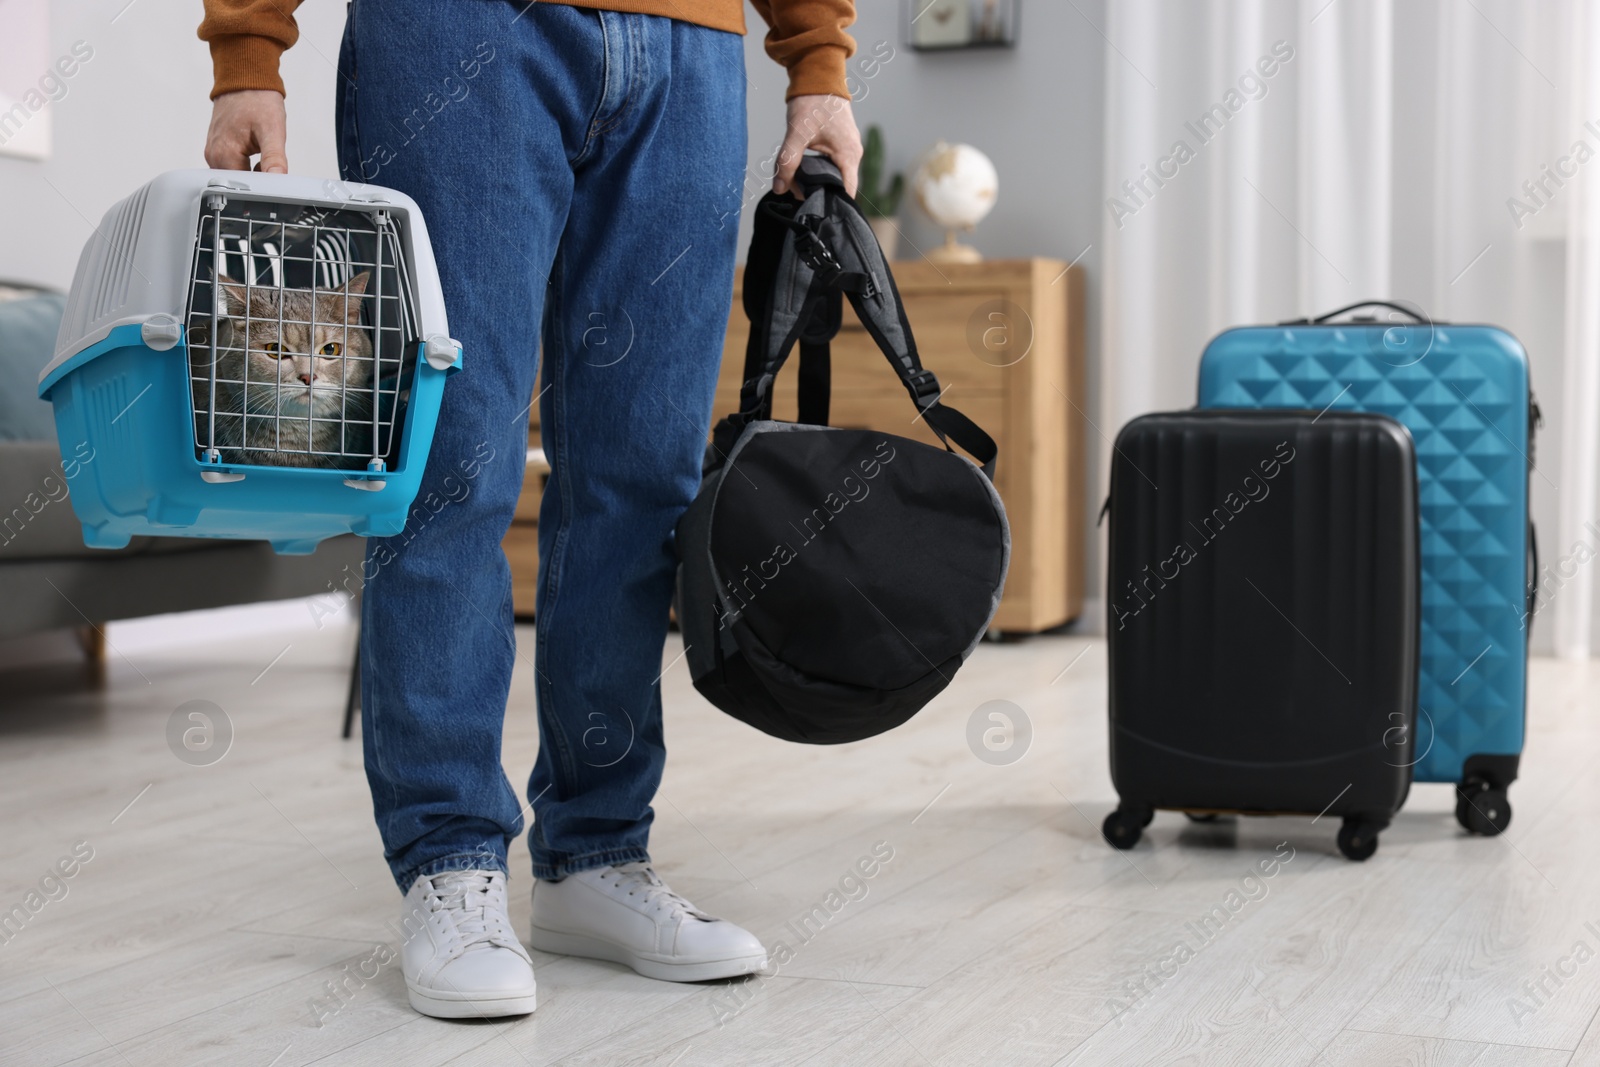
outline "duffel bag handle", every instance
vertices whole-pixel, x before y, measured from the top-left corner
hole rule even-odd
[[[848,195],[842,173],[828,156],[808,150],[802,157],[794,176],[802,199],[810,194],[814,189],[824,186],[833,186],[842,195]]]
[[[1380,307],[1390,309],[1405,315],[1414,322],[1421,324],[1431,324],[1436,322],[1412,309],[1396,302],[1384,300],[1365,300],[1348,305],[1314,318],[1302,318],[1284,321],[1278,325],[1318,325],[1328,323],[1339,316],[1364,308]]]

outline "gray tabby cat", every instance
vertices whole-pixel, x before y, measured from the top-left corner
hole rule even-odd
[[[337,290],[322,291],[241,285],[225,275],[218,278],[226,320],[218,326],[221,343],[217,364],[216,440],[224,462],[314,467],[362,467],[371,447],[373,359],[371,337],[360,324],[360,309],[370,274],[362,271]],[[194,347],[197,409],[204,412],[210,357],[201,332]],[[198,428],[203,443],[206,431],[203,414]]]

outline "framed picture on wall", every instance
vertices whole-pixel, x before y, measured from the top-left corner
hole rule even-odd
[[[931,51],[1015,46],[1018,31],[1020,0],[904,0],[907,42],[914,50]]]

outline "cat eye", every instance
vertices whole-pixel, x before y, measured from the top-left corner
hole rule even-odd
[[[342,350],[341,344],[337,342],[328,342],[321,347],[318,352],[319,356],[332,357],[336,357],[340,355]]]
[[[263,347],[264,351],[271,354],[278,354],[280,346],[277,342],[268,342]]]

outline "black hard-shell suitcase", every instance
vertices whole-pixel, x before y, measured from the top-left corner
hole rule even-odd
[[[1415,726],[1420,602],[1416,463],[1409,431],[1388,416],[1342,412],[1194,411],[1135,418],[1120,433],[1114,450],[1109,507],[1108,615],[1111,773],[1122,803],[1104,822],[1104,836],[1114,847],[1132,848],[1157,808],[1182,810],[1201,820],[1222,813],[1333,815],[1342,819],[1339,848],[1350,859],[1367,859],[1410,787]]]

